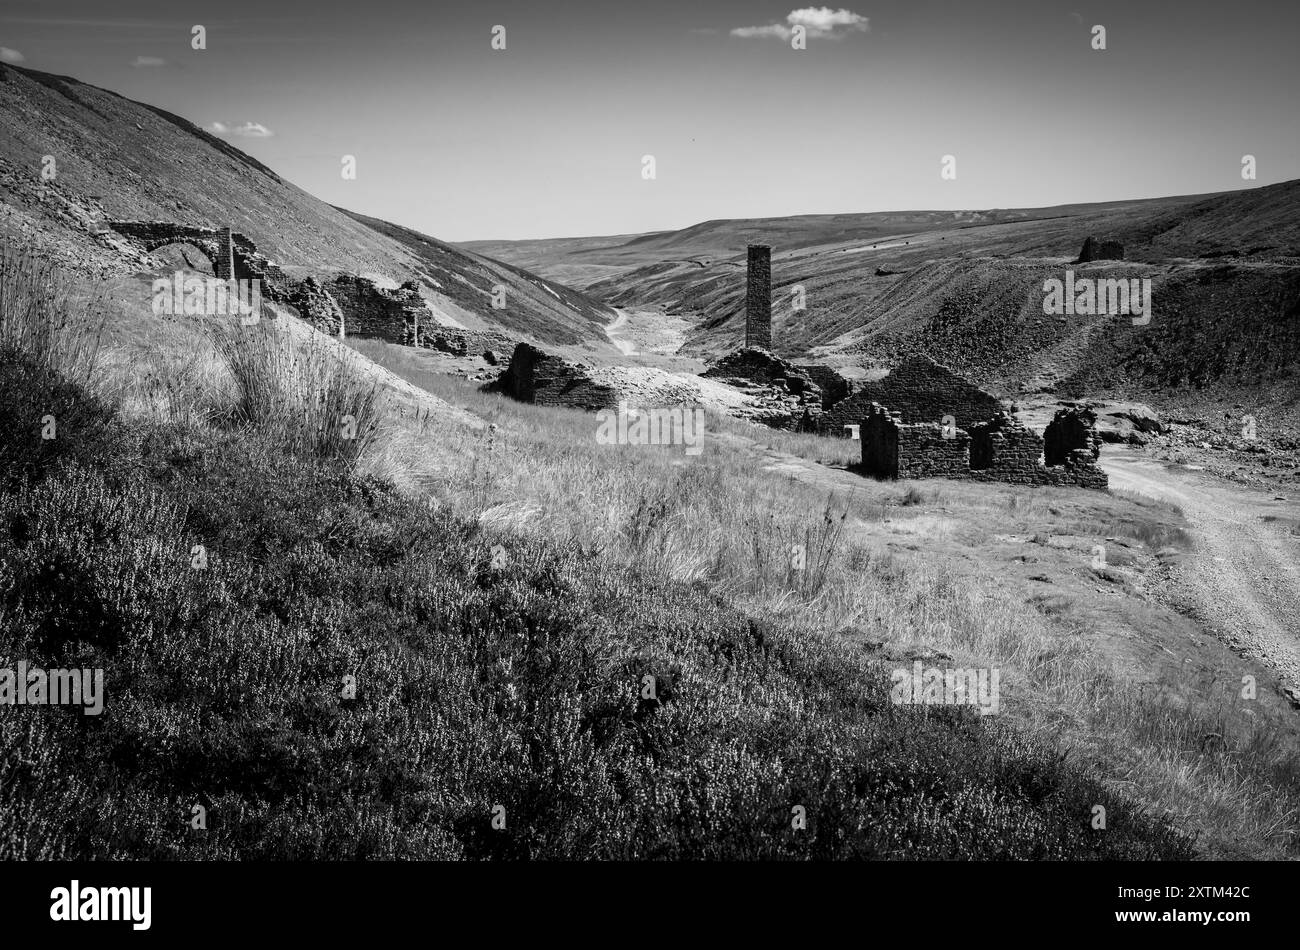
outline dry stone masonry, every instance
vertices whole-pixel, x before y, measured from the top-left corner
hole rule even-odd
[[[309,276],[295,286],[287,301],[298,312],[301,318],[318,330],[332,336],[345,337],[347,330],[344,315],[336,300],[322,287],[315,277]]]
[[[1045,439],[1023,425],[1005,410],[999,410],[991,419],[971,425],[970,432],[932,422],[905,423],[900,415],[874,402],[860,425],[863,473],[886,479],[939,477],[1033,485],[1074,486],[1106,490],[1108,483],[1107,476],[1097,465],[1095,428],[1079,433],[1075,424],[1088,418],[1071,408],[1061,410],[1048,428],[1048,440],[1078,445],[1066,451],[1060,462],[1044,464]]]
[[[969,476],[970,435],[959,429],[945,431],[939,423],[903,423],[901,416],[874,402],[860,427],[863,471],[876,477],[913,479],[929,477],[963,478]]]
[[[1099,458],[1101,441],[1096,428],[1096,413],[1090,408],[1080,404],[1068,404],[1063,408],[1057,411],[1053,420],[1044,431],[1044,454],[1047,465],[1063,465],[1068,463],[1075,451],[1083,450],[1094,463]]]
[[[816,364],[796,364],[796,369],[806,375],[822,390],[822,409],[827,412],[836,404],[851,395],[854,390],[852,382],[832,367]]]
[[[243,235],[228,228],[220,229],[179,225],[169,222],[111,221],[107,223],[111,229],[131,239],[147,253],[170,244],[185,243],[198,248],[211,262],[214,275],[221,279],[260,280],[262,297],[287,304],[296,284],[273,262],[257,251],[255,244]]]
[[[943,422],[945,416],[951,415],[959,427],[966,428],[978,421],[986,420],[1003,408],[1000,400],[944,366],[924,356],[907,358],[878,381],[854,381],[851,395],[835,403],[821,418],[823,433],[831,435],[844,435],[844,426],[860,423],[874,402],[886,406],[906,423]]]
[[[1077,263],[1083,263],[1101,260],[1124,260],[1124,246],[1118,241],[1099,241],[1094,237],[1090,236],[1086,238]]]
[[[548,406],[561,406],[592,411],[616,408],[620,395],[614,388],[592,380],[588,367],[544,352],[522,341],[516,346],[508,366],[494,383],[489,384],[485,389],[500,392],[519,401]]]
[[[801,367],[782,359],[763,349],[746,347],[729,354],[710,366],[699,375],[708,378],[716,378],[746,393],[757,404],[757,411],[750,418],[774,428],[810,431],[819,429],[825,394],[805,367]]]
[[[418,341],[422,323],[427,327],[435,322],[414,281],[408,281],[395,290],[381,287],[371,279],[350,274],[340,274],[329,283],[328,290],[345,314],[348,335],[380,339],[391,343],[413,345]]]
[[[746,328],[745,347],[766,350],[772,349],[771,317],[771,247],[766,245],[749,245],[747,261],[746,314]]]
[[[384,288],[368,278],[341,273],[324,285],[312,275],[298,281],[291,278],[276,264],[260,253],[250,239],[228,228],[195,227],[157,221],[113,221],[108,225],[148,253],[170,244],[184,243],[198,248],[211,262],[214,275],[221,279],[258,279],[264,298],[293,307],[303,319],[317,329],[330,335],[375,338],[399,344],[433,348],[458,356],[508,353],[516,341],[496,333],[441,326],[423,299],[416,281],[408,281],[395,289]]]

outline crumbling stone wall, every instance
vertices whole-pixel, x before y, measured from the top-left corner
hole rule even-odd
[[[1047,465],[1066,465],[1075,450],[1085,450],[1094,462],[1099,457],[1101,440],[1096,430],[1096,413],[1090,408],[1080,404],[1070,404],[1056,412],[1052,421],[1046,428],[1044,434],[1044,452]]]
[[[219,231],[217,239],[217,254],[214,264],[214,274],[217,278],[225,280],[235,279],[235,272],[232,230],[228,228],[224,228]]]
[[[701,375],[719,379],[742,390],[755,401],[756,406],[750,415],[754,420],[774,428],[803,431],[820,431],[824,400],[823,391],[802,368],[775,356],[766,350],[755,348],[743,348],[729,354],[707,368]]]
[[[821,418],[822,431],[829,435],[844,435],[843,425],[859,423],[873,402],[887,406],[907,423],[931,422],[941,423],[945,415],[952,415],[958,428],[968,428],[976,422],[986,420],[1003,408],[1000,400],[946,367],[924,356],[914,356],[906,359],[880,380],[855,382],[850,395],[834,404]]]
[[[1032,484],[1044,484],[1045,470],[1042,462],[1043,438],[1004,411],[1000,411],[990,420],[972,425],[971,430],[970,468],[973,478],[1013,483]]]
[[[970,432],[930,422],[904,424],[901,415],[873,402],[861,422],[860,432],[863,473],[889,479],[938,477],[1035,485],[1074,486],[1105,490],[1109,484],[1106,475],[1096,464],[1090,449],[1078,448],[1071,450],[1063,465],[1049,466],[1042,462],[1044,439],[1003,410],[991,419],[973,425]]]
[[[584,366],[546,353],[522,341],[515,348],[509,364],[497,380],[486,387],[489,391],[498,391],[519,401],[551,406],[563,406],[593,411],[617,407],[619,396],[613,388],[593,381]]]
[[[381,339],[391,343],[414,345],[422,333],[437,324],[419,292],[416,282],[408,281],[395,290],[384,289],[370,279],[349,274],[339,274],[328,286],[329,293],[338,303],[343,313],[349,336]]]
[[[473,331],[436,324],[425,323],[421,325],[416,345],[437,350],[461,357],[470,356],[484,356],[488,353],[507,353],[513,351],[517,341],[498,333],[487,331]]]
[[[770,350],[772,345],[771,322],[771,247],[766,245],[749,245],[747,261],[746,314],[746,328],[745,347]]]
[[[1049,472],[1058,473],[1070,483],[1092,488],[1104,489],[1108,487],[1108,477],[1098,464],[1101,441],[1096,429],[1096,414],[1091,408],[1080,405],[1067,405],[1055,413],[1053,420],[1046,428],[1044,434],[1044,452]]]
[[[823,410],[828,411],[837,403],[848,397],[853,391],[852,382],[830,366],[815,364],[796,364],[797,370],[806,375],[821,389]]]
[[[903,424],[901,416],[874,402],[861,425],[862,467],[865,472],[879,477],[912,479],[930,477],[969,478],[970,436],[959,428],[946,430],[938,423]]]
[[[861,459],[863,472],[877,477],[893,479],[898,478],[898,429],[902,422],[898,416],[889,414],[885,408],[873,402],[868,408],[868,415],[861,421],[859,433],[861,444]]]
[[[202,251],[212,264],[214,276],[221,279],[260,280],[262,297],[278,302],[289,302],[296,285],[276,264],[260,253],[250,239],[228,228],[219,229],[189,226],[157,221],[109,221],[108,225],[111,229],[133,240],[148,253],[169,244],[180,243],[190,244]]]
[[[318,330],[333,336],[346,336],[346,325],[344,315],[334,298],[321,285],[315,277],[308,276],[294,287],[287,302],[296,310],[302,319]]]
[[[1124,248],[1121,242],[1109,240],[1100,241],[1094,237],[1090,236],[1085,239],[1084,244],[1077,262],[1082,263],[1100,260],[1124,260]]]

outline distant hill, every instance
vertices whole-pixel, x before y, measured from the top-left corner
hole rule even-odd
[[[1041,391],[1081,396],[1232,393],[1250,403],[1267,390],[1288,414],[1300,414],[1300,181],[1220,194],[1013,210],[822,215],[706,222],[682,230],[623,238],[567,239],[557,242],[528,242],[517,249],[538,272],[592,273],[587,292],[622,308],[654,307],[685,316],[693,326],[681,353],[712,360],[739,345],[744,333],[745,244],[772,244],[774,345],[781,354],[855,366],[887,365],[910,353],[926,353],[1009,395]],[[1042,312],[1043,281],[1068,269],[1094,276],[1151,278],[1155,313],[1151,325],[1135,328],[1126,317],[1057,319]],[[1127,261],[1073,264],[1088,235],[1122,241]],[[491,242],[493,254],[514,261],[517,250],[507,243]],[[795,311],[792,293],[797,284],[804,291],[806,309]]]
[[[742,259],[747,243],[767,243],[782,253],[809,249],[848,250],[928,234],[978,230],[980,234],[963,240],[964,246],[986,241],[980,252],[1076,254],[1082,242],[1081,229],[1092,228],[1104,233],[1121,230],[1137,242],[1137,224],[1179,219],[1180,210],[1229,195],[1202,195],[1030,208],[963,211],[906,211],[800,215],[775,218],[725,219],[706,221],[678,230],[643,234],[508,241],[471,241],[458,245],[581,286],[643,267],[682,262],[698,268],[715,262]]]
[[[1148,220],[1119,231],[1115,234],[1144,259],[1175,257],[1300,257],[1300,181],[1289,181],[1259,188],[1210,196],[1193,204],[1151,215]]]
[[[73,79],[0,63],[0,213],[10,228],[28,227],[51,252],[69,262],[89,268],[120,269],[121,261],[93,233],[95,219],[158,220],[205,227],[228,226],[252,239],[262,251],[293,274],[326,276],[341,271],[380,278],[393,283],[419,278],[432,307],[464,324],[526,334],[543,343],[608,345],[602,327],[614,316],[606,307],[566,287],[400,227],[335,208],[281,178],[273,170],[183,118]],[[494,285],[506,286],[507,310],[493,310],[489,303]],[[42,157],[54,156],[57,175],[51,182],[41,180]]]

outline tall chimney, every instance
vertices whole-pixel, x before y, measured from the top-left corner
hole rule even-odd
[[[748,245],[746,304],[746,346],[770,350],[772,345],[771,322],[771,247],[766,245]]]

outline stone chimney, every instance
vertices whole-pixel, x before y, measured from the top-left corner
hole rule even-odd
[[[746,304],[746,347],[770,350],[772,345],[771,324],[771,247],[766,245],[748,245]]]

